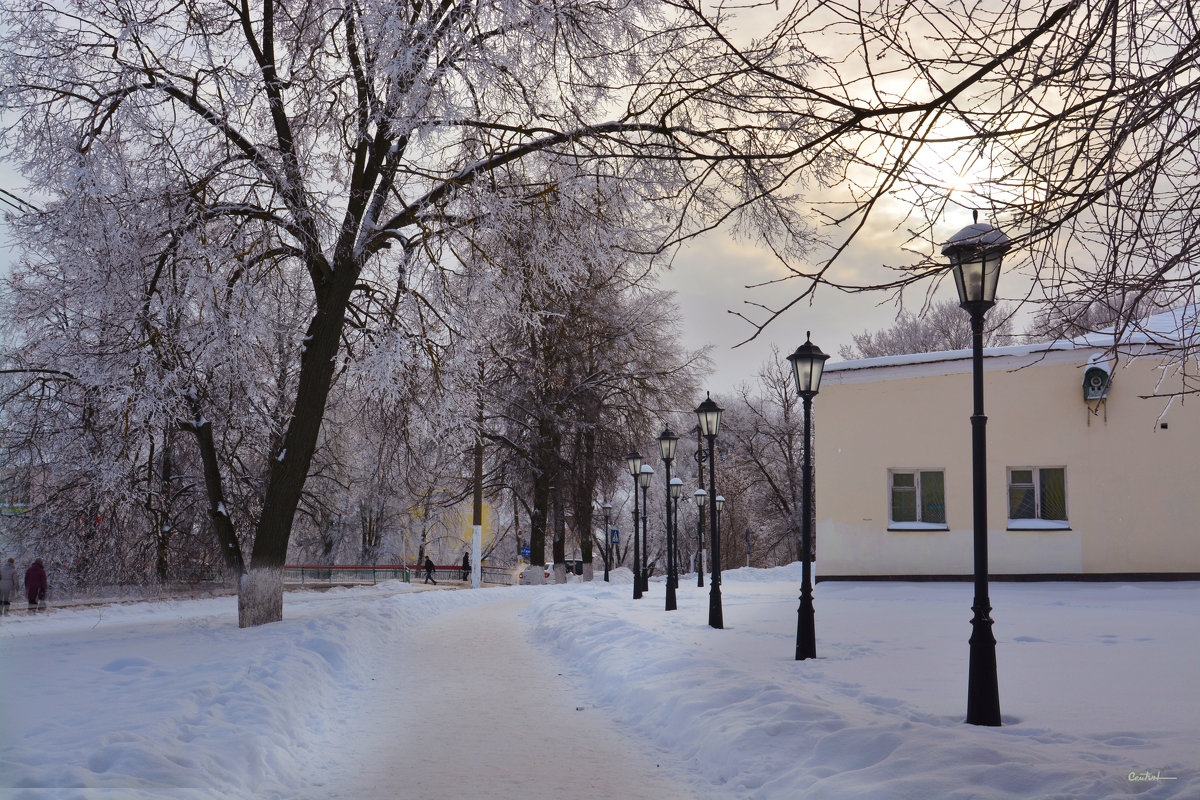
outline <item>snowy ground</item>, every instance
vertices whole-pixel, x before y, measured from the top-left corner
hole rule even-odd
[[[677,613],[664,613],[661,582],[635,603],[628,583],[415,592],[403,584],[287,594],[283,623],[239,631],[234,598],[142,603],[0,619],[0,797],[5,798],[483,798],[922,798],[1196,798],[1200,790],[1200,584],[992,584],[1004,727],[988,729],[964,725],[971,590],[970,584],[820,584],[816,591],[818,660],[794,662],[798,568],[726,573],[723,632],[707,628],[707,592],[684,580]]]

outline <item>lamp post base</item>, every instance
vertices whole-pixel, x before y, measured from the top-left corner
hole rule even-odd
[[[811,591],[802,593],[798,613],[798,626],[796,652],[795,660],[804,660],[816,657],[815,638],[815,611]]]
[[[713,583],[710,590],[709,605],[709,626],[716,629],[723,629],[723,616],[721,595],[719,584]]]
[[[970,641],[968,688],[967,724],[998,727],[1002,725],[999,702],[996,651],[996,641],[992,631],[993,621],[990,616],[991,606],[985,604],[973,606],[972,633]]]

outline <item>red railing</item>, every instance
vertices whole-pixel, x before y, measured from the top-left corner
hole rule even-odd
[[[418,565],[389,564],[385,565],[284,565],[284,582],[294,584],[308,584],[353,583],[372,584],[385,580],[397,579],[411,582],[416,579],[424,580],[425,567]],[[482,569],[483,582],[507,584],[512,582],[512,569],[507,567],[489,567],[485,564]],[[463,567],[459,565],[435,565],[435,578],[457,580],[462,581]],[[471,577],[468,571],[467,580]]]

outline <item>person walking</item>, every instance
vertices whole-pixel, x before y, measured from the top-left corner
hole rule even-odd
[[[433,577],[435,566],[431,558],[427,556],[424,563],[425,571],[425,578],[424,583],[427,584],[432,583],[437,586],[437,582]]]
[[[36,558],[27,570],[24,577],[26,594],[30,611],[35,612],[45,605],[45,598],[48,591],[48,582],[46,572],[41,558]]]
[[[18,574],[15,565],[15,559],[10,557],[0,568],[0,614],[6,615],[10,613],[10,600],[12,595],[18,587]]]
[[[471,566],[469,553],[465,552],[462,561],[462,579],[464,582],[470,579]]]

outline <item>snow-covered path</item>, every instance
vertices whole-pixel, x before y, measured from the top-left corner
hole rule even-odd
[[[372,676],[372,689],[361,696],[358,709],[347,709],[351,717],[342,746],[329,751],[327,760],[315,762],[311,783],[327,798],[363,799],[409,797],[433,800],[467,797],[583,799],[607,796],[634,799],[672,800],[697,797],[680,765],[670,763],[670,756],[620,730],[601,712],[580,698],[546,655],[531,644],[518,616],[531,600],[527,597],[447,611],[422,622],[408,637],[390,644],[391,656],[376,662],[392,665],[388,672]],[[498,681],[508,685],[507,699],[499,702],[493,695]]]
[[[661,583],[652,584],[649,601],[631,603],[626,583],[417,592],[396,580],[373,587],[286,593],[283,622],[239,630],[234,597],[72,609],[0,618],[0,800],[308,800],[396,798],[694,798],[698,800],[928,800],[1026,800],[1040,798],[1191,800],[1200,796],[1200,584],[999,584],[993,587],[1004,728],[963,725],[970,587],[962,584],[821,584],[818,591],[818,660],[793,661],[798,568],[794,565],[770,570],[737,569],[725,574],[725,630],[708,628],[705,590],[681,584],[678,612],[663,613]]]

